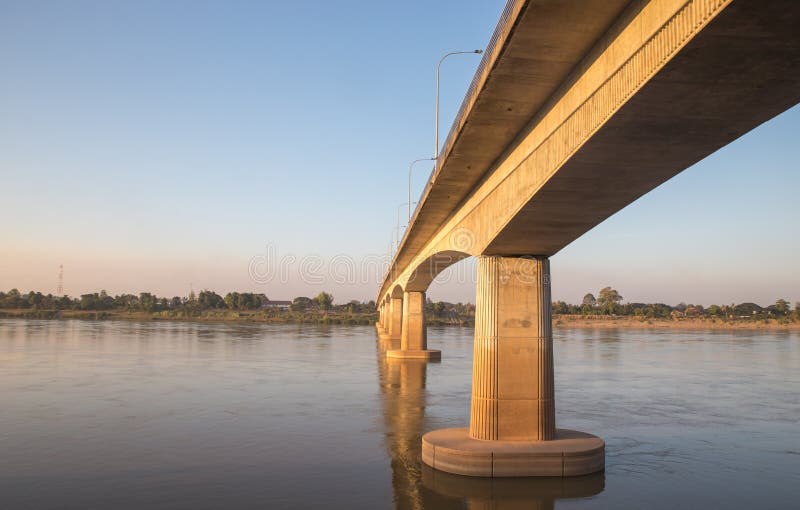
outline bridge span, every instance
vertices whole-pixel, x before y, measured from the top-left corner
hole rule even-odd
[[[604,442],[593,435],[555,428],[549,258],[602,221],[678,173],[800,101],[800,2],[791,0],[509,0],[378,294],[380,336],[398,341],[399,348],[386,353],[395,358],[433,358],[440,352],[427,349],[424,312],[425,292],[438,273],[468,256],[479,257],[470,427],[430,432],[423,437],[423,461],[436,469],[475,476],[569,476],[594,472],[604,468]]]

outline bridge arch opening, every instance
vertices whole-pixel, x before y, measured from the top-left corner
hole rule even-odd
[[[448,250],[433,254],[424,260],[413,270],[406,283],[406,291],[413,292],[426,292],[430,286],[437,278],[441,274],[454,265],[470,257],[469,253],[453,250]]]
[[[389,298],[403,298],[404,291],[403,287],[399,284],[396,284],[393,288],[389,295]]]

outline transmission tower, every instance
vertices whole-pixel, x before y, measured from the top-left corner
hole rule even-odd
[[[56,293],[58,297],[62,297],[63,295],[63,265],[62,263],[59,267],[57,293]]]

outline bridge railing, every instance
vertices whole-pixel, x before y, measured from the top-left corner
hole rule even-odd
[[[495,54],[501,41],[501,36],[507,31],[509,20],[516,11],[526,4],[528,0],[508,0],[503,10],[491,37],[485,48],[481,59],[448,133],[433,169],[428,178],[426,186],[421,197],[425,197],[436,175],[442,166],[448,152],[455,140],[457,134],[475,100],[476,95],[484,80],[489,66],[496,58]],[[384,277],[384,284],[392,275],[395,262],[405,243],[406,239],[410,235],[412,222],[411,220],[395,252],[392,257]],[[425,200],[419,199],[411,219],[414,220]]]
[[[528,0],[508,0],[503,10],[491,37],[485,48],[481,59],[473,77],[442,146],[438,159],[428,179],[428,187],[433,181],[434,177],[446,159],[446,155],[454,140],[469,111],[489,65],[495,60],[495,53],[502,34],[506,30],[508,21],[515,9],[525,4]],[[413,218],[424,201],[420,200],[415,208]],[[410,229],[410,227],[404,236],[404,240]],[[401,250],[398,248],[395,255]]]

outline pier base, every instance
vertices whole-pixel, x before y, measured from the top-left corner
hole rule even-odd
[[[563,477],[584,475],[604,470],[604,441],[597,436],[567,429],[557,429],[555,439],[544,441],[505,441],[497,440],[487,441],[470,438],[468,428],[453,428],[433,431],[422,436],[422,459],[424,463],[438,470],[461,475],[485,477],[528,477],[532,476]]]
[[[408,350],[399,349],[387,351],[386,355],[388,358],[403,359],[424,359],[437,360],[441,359],[441,351],[428,349],[422,350]]]
[[[426,359],[435,360],[441,359],[441,351],[437,350],[427,349],[426,321],[424,308],[426,301],[425,292],[407,291],[403,297],[403,306],[400,349],[387,351],[386,355],[390,358]]]

